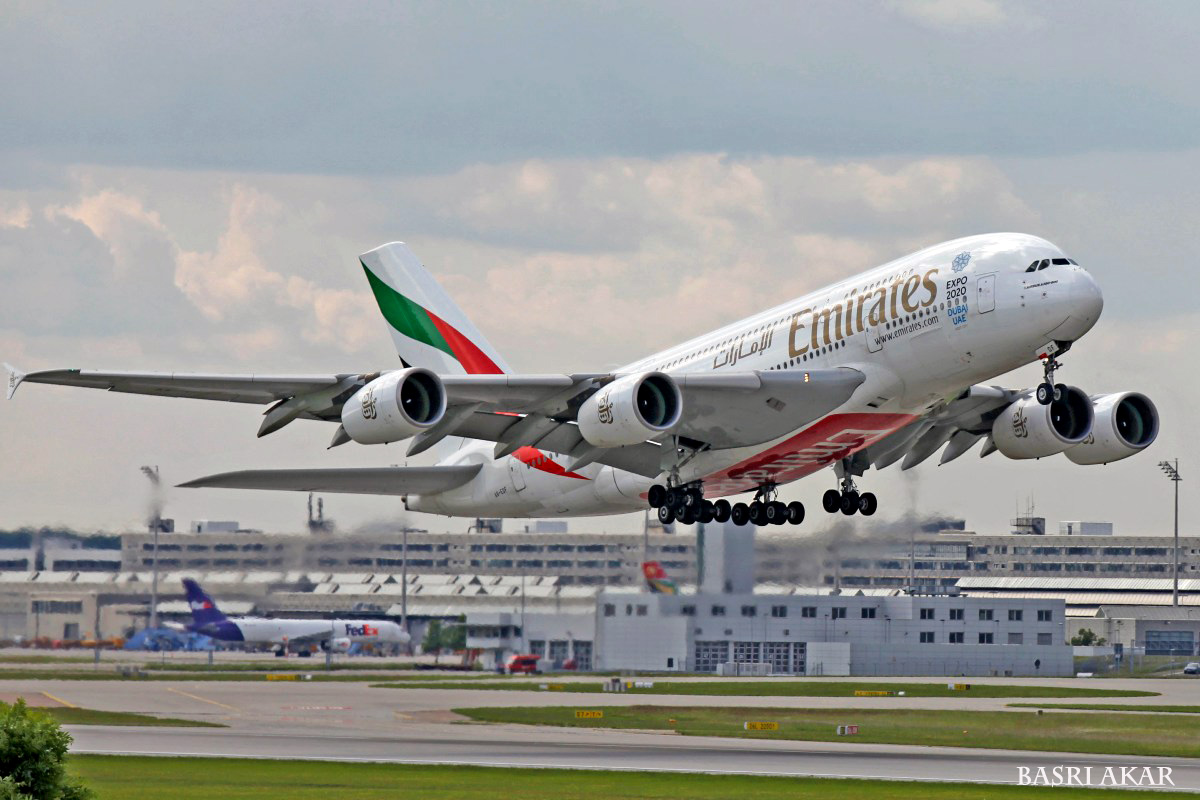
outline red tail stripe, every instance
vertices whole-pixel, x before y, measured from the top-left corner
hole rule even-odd
[[[452,326],[431,311],[426,310],[431,320],[449,346],[460,363],[468,374],[503,374],[504,370],[497,365],[476,345]]]

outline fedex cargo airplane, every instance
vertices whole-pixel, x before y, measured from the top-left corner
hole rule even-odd
[[[1096,324],[1104,303],[1095,278],[1055,245],[1034,235],[999,233],[962,238],[923,249],[614,370],[565,374],[516,374],[403,243],[385,244],[359,259],[399,353],[402,368],[365,374],[253,375],[105,372],[70,369],[23,374],[10,367],[8,396],[23,382],[89,387],[114,391],[269,405],[257,435],[266,436],[297,419],[320,420],[336,427],[330,447],[352,442],[369,447],[408,440],[407,455],[420,453],[451,436],[459,446],[436,466],[344,469],[271,469],[223,473],[182,484],[186,486],[400,495],[412,510],[446,515],[528,517],[595,515],[655,508],[661,521],[800,524],[806,512],[801,502],[780,499],[783,486],[819,472],[828,476],[821,507],[828,513],[872,515],[879,501],[857,485],[870,467],[911,469],[941,450],[940,464],[951,462],[982,442],[980,452],[1027,460],[1061,454],[1080,465],[1099,464],[1126,458],[1150,446],[1160,427],[1153,401],[1134,390],[1094,394],[1055,380],[1061,357]],[[1044,379],[1036,387],[1012,389],[986,383],[998,375],[1040,360]],[[731,504],[725,497],[754,491],[754,502]]]
[[[278,655],[284,655],[289,647],[317,644],[323,649],[345,652],[355,643],[388,644],[404,644],[410,641],[410,636],[396,623],[389,621],[367,620],[274,619],[250,617],[227,617],[220,611],[215,603],[196,581],[185,577],[183,584],[193,621],[186,630],[203,634],[223,642],[276,645]]]

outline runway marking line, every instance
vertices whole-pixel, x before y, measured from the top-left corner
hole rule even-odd
[[[46,691],[41,691],[42,694],[49,699],[58,703],[68,708],[79,708],[79,706],[54,695]]]
[[[209,699],[172,687],[167,687],[167,691],[175,693],[192,699],[210,704],[230,710],[241,714],[241,709],[221,702]]]

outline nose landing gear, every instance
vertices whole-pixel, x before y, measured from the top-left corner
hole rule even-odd
[[[1062,384],[1055,384],[1054,379],[1056,370],[1062,367],[1061,362],[1057,360],[1056,355],[1066,352],[1070,345],[1062,346],[1057,343],[1050,343],[1041,349],[1038,354],[1043,363],[1044,381],[1036,388],[1036,398],[1039,404],[1047,405],[1062,399],[1066,393],[1066,386]]]

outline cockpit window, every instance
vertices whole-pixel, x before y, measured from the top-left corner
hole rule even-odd
[[[1050,264],[1050,259],[1042,259],[1038,264],[1038,271],[1046,269]]]
[[[1067,265],[1073,262],[1066,258],[1054,258],[1051,262],[1055,265]]]

